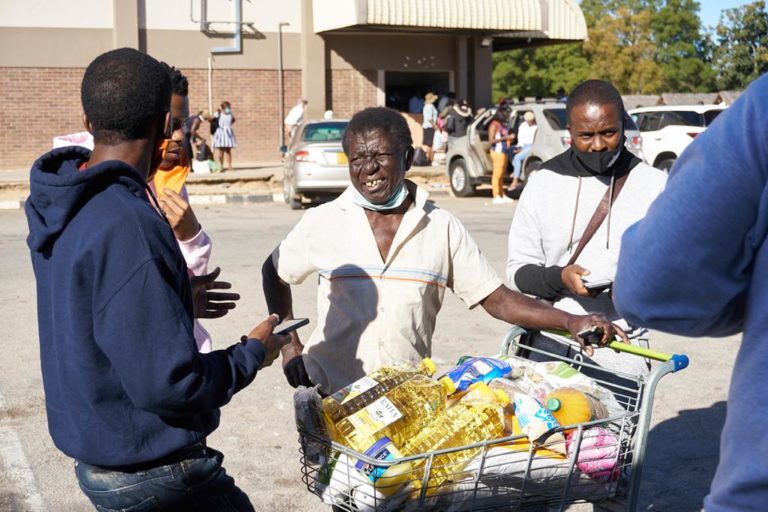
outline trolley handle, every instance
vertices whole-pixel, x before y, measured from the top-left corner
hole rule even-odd
[[[686,368],[689,364],[689,359],[687,355],[683,354],[669,354],[644,348],[618,341],[612,341],[604,346],[617,351],[634,355],[661,362],[673,361],[673,365],[671,371],[675,372]],[[516,325],[508,334],[506,339],[502,347],[502,353],[507,353],[511,339],[527,332],[528,331]],[[568,331],[558,330],[543,330],[540,332],[575,341]]]

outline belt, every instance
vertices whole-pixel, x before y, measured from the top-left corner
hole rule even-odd
[[[127,473],[131,473],[153,469],[158,467],[180,463],[181,461],[192,458],[199,458],[207,454],[206,447],[206,441],[204,439],[194,444],[187,446],[172,452],[158,459],[150,461],[126,465],[112,466],[95,466],[108,471],[114,471]]]

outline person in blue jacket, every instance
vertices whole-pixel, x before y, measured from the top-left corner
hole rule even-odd
[[[81,90],[85,126],[94,136],[94,151],[78,147],[57,148],[37,159],[30,173],[31,189],[25,208],[29,226],[28,244],[36,280],[41,362],[49,431],[56,447],[76,461],[76,474],[81,488],[98,510],[254,510],[249,500],[222,467],[222,454],[206,445],[206,436],[219,427],[220,408],[253,380],[260,367],[270,364],[289,337],[271,335],[278,319],[271,317],[252,329],[246,341],[206,354],[198,353],[193,334],[193,306],[228,308],[215,300],[216,271],[202,280],[202,291],[193,292],[184,261],[168,222],[150,202],[146,187],[148,173],[162,161],[162,143],[170,134],[171,81],[167,70],[154,58],[126,47],[100,55],[85,70]],[[218,299],[235,299],[233,295],[219,294]]]
[[[720,461],[704,505],[707,512],[765,511],[768,507],[768,398],[764,384],[768,358],[768,156],[768,118],[764,109],[768,98],[768,74],[749,85],[745,93],[692,142],[673,167],[666,189],[651,206],[645,218],[628,229],[623,237],[614,291],[614,302],[619,313],[632,322],[651,328],[682,335],[719,337],[744,332],[733,371],[727,406],[727,417],[721,438]]]

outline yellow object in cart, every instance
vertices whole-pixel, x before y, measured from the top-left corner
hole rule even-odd
[[[418,367],[406,363],[384,366],[327,397],[322,402],[323,413],[329,425],[334,425],[346,417],[358,411],[409,379],[417,375],[433,376],[436,371],[436,366],[430,358],[424,358]]]
[[[505,448],[513,451],[528,452],[530,448],[531,442],[525,437],[497,446],[500,448]],[[506,421],[507,427],[511,435],[516,436],[523,436],[525,435],[522,430],[517,419],[514,415],[506,415]],[[535,456],[542,456],[559,459],[565,459],[565,455],[548,449],[543,447],[535,447],[534,452]]]
[[[441,383],[421,375],[417,375],[388,392],[365,407],[338,422],[335,429],[340,441],[358,452],[365,453],[384,437],[388,438],[397,446],[403,446],[407,440],[417,433],[445,410],[447,391]]]
[[[405,445],[401,451],[407,456],[454,448],[503,437],[504,433],[504,420],[502,408],[509,403],[509,397],[500,391],[490,390],[485,383],[476,383],[474,398],[482,395],[489,401],[485,403],[467,401],[463,400],[453,407],[449,408],[442,416],[422,430]],[[477,448],[460,450],[435,456],[432,462],[428,484],[428,493],[435,491],[445,482],[461,478],[461,471],[481,449]],[[417,484],[421,482],[427,458],[422,458],[411,462],[413,469],[413,477]],[[465,397],[471,394],[472,390]]]
[[[596,398],[578,389],[567,387],[563,387],[555,390],[548,394],[545,401],[545,405],[557,420],[559,424],[565,426],[607,418],[608,414],[606,407]],[[570,429],[565,432],[569,432],[574,429]]]

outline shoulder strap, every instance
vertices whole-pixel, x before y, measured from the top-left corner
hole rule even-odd
[[[574,264],[585,247],[594,235],[605,219],[609,209],[609,200],[611,206],[619,195],[629,175],[629,172],[614,180],[613,188],[609,185],[597,208],[593,214],[582,235],[576,248],[566,266]]]

